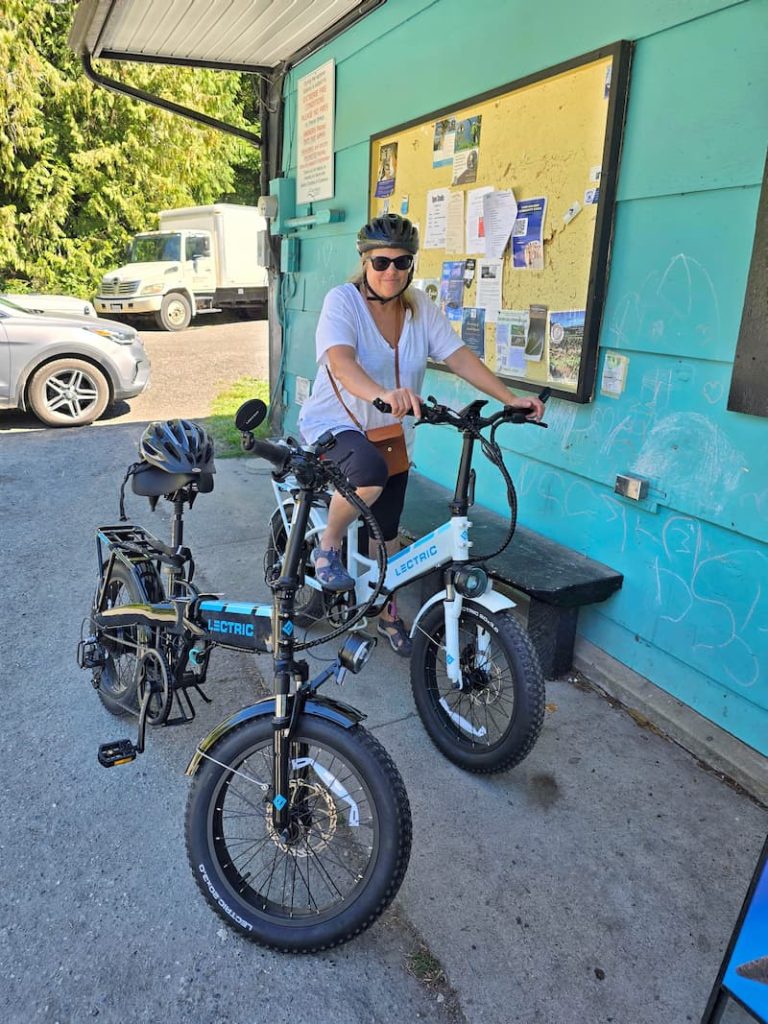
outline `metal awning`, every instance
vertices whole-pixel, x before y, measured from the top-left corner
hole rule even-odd
[[[84,57],[208,67],[229,70],[266,73],[295,64],[387,0],[215,0],[80,0],[69,38],[70,47]]]

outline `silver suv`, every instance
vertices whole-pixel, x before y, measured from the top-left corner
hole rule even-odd
[[[131,327],[112,321],[85,316],[60,316],[30,312],[4,299],[0,299],[0,409],[11,408],[31,411],[49,426],[78,426],[92,423],[115,401],[135,397],[148,385],[150,371],[149,360],[137,332]]]

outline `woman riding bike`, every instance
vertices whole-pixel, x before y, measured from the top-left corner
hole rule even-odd
[[[317,374],[310,399],[303,405],[299,423],[305,443],[314,443],[325,431],[332,431],[338,443],[326,457],[338,461],[359,495],[371,507],[381,527],[389,556],[397,552],[399,522],[405,499],[408,469],[391,474],[383,455],[366,434],[378,428],[402,424],[408,465],[413,447],[413,424],[409,418],[420,415],[419,395],[429,358],[442,364],[481,391],[505,405],[528,411],[530,419],[540,421],[545,407],[537,397],[516,397],[458,337],[449,321],[422,291],[410,288],[419,241],[417,228],[407,219],[391,213],[373,219],[358,232],[357,249],[361,259],[360,269],[351,282],[332,289],[325,298],[316,333]],[[340,558],[342,539],[358,512],[339,494],[332,495],[326,529],[312,555],[316,578],[324,589],[343,592],[354,585]],[[393,599],[380,614],[378,632],[387,638],[396,654],[409,658],[412,643]],[[392,414],[382,414],[372,403],[378,398],[392,407]]]

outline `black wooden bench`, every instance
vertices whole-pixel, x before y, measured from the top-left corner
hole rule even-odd
[[[603,564],[588,558],[518,524],[512,542],[503,552],[485,564],[491,578],[529,598],[527,629],[538,655],[546,678],[555,678],[572,668],[578,612],[581,606],[604,601],[622,587],[623,575]],[[453,493],[421,475],[411,472],[400,530],[407,543],[427,534],[450,516],[448,505]],[[472,554],[492,550],[501,542],[509,523],[501,516],[475,503],[467,515],[471,523]],[[422,601],[442,588],[441,575],[438,571],[424,578],[422,585]]]

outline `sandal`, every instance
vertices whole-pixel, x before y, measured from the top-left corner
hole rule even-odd
[[[390,620],[379,620],[377,632],[388,640],[393,651],[400,656],[406,658],[410,658],[412,651],[412,642],[404,623],[402,619],[398,617]]]
[[[323,549],[318,546],[311,551],[310,559],[315,570],[315,578],[322,588],[330,591],[337,592],[348,590],[354,588],[356,582],[348,573],[341,562],[339,550],[333,548]],[[327,564],[318,566],[317,562],[318,558],[326,559]]]

